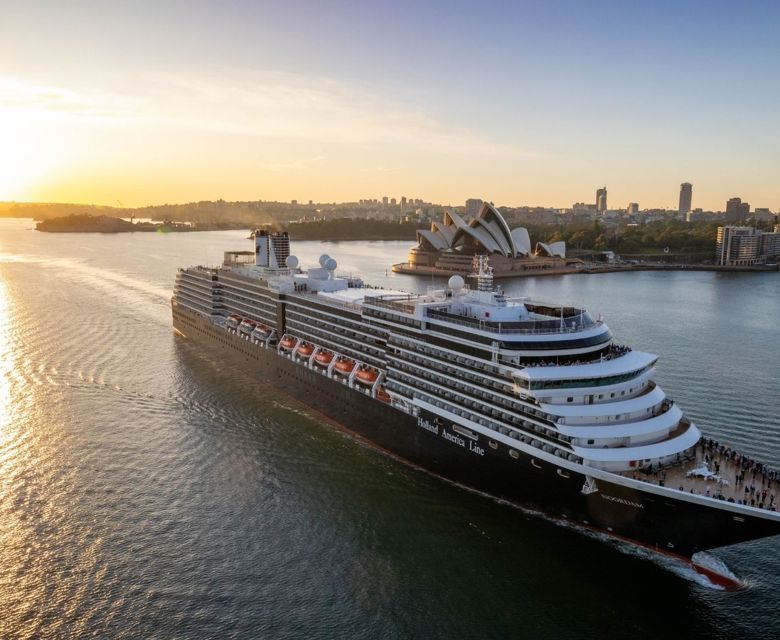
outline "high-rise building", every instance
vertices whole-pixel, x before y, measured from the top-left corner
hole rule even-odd
[[[763,257],[775,257],[780,256],[780,225],[775,227],[775,232],[766,232],[761,235],[761,245],[760,252]]]
[[[762,233],[751,227],[729,226],[718,227],[716,245],[717,264],[724,266],[752,266],[761,261]]]
[[[388,204],[388,197],[386,196],[385,195],[382,199],[382,203],[385,208]]]
[[[633,215],[638,214],[639,210],[639,205],[635,202],[630,202],[627,208],[627,214],[629,215]]]
[[[691,211],[692,203],[692,184],[686,182],[681,184],[680,189],[678,213],[682,214],[686,214]]]
[[[397,199],[395,198],[391,198],[390,200],[390,204],[391,206],[395,206],[397,203]]]
[[[483,199],[473,199],[467,199],[465,203],[465,215],[472,218],[476,218],[478,216],[483,204]]]
[[[406,196],[402,196],[400,202],[402,208],[405,208],[407,204],[407,200]]]
[[[726,222],[733,222],[746,219],[749,217],[750,209],[749,203],[741,201],[740,197],[735,197],[728,200],[726,206],[726,216],[725,218]]]
[[[606,186],[597,190],[596,195],[596,208],[598,212],[605,212],[607,209],[607,190]]]

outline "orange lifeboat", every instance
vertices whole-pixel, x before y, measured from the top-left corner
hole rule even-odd
[[[330,364],[334,357],[332,352],[326,351],[321,351],[317,353],[314,359],[316,363],[322,366],[326,366]]]
[[[339,358],[335,364],[334,369],[338,372],[345,375],[350,373],[354,369],[355,363],[354,361],[346,358]]]
[[[391,403],[391,397],[384,388],[385,387],[380,387],[376,393],[376,398],[381,401],[387,403]]]
[[[307,357],[311,355],[314,349],[312,345],[308,343],[304,343],[297,351],[298,355],[305,357]]]
[[[244,319],[239,325],[239,331],[248,334],[252,332],[256,325],[254,321],[248,319]]]
[[[367,385],[371,385],[378,379],[378,374],[375,370],[367,368],[361,368],[355,373],[355,378],[360,382]]]
[[[288,336],[281,340],[280,345],[281,348],[287,350],[292,349],[296,345],[297,341],[294,337]]]

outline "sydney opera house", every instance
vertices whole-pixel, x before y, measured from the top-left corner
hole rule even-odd
[[[393,271],[404,273],[419,273],[441,275],[470,273],[474,255],[488,255],[496,277],[527,274],[533,272],[563,269],[567,267],[566,248],[564,241],[548,244],[538,242],[533,250],[528,232],[523,226],[511,230],[500,212],[492,204],[484,203],[477,216],[467,221],[453,211],[445,212],[442,222],[432,221],[430,229],[417,230],[417,245],[410,250],[407,261],[393,266]]]

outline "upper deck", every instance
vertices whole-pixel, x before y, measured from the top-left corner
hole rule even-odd
[[[423,295],[406,294],[398,292],[391,295],[365,295],[365,305],[423,319],[445,322],[500,335],[543,335],[581,332],[604,324],[601,319],[594,320],[584,308],[558,306],[526,298],[508,299],[499,294],[492,294],[492,299],[479,292],[466,292],[458,297],[446,289]]]

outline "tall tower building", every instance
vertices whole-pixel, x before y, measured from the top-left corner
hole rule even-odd
[[[679,204],[678,212],[681,214],[686,214],[691,211],[692,203],[692,184],[685,182],[687,183],[682,183],[680,187]]]
[[[478,215],[483,204],[483,200],[481,199],[471,198],[473,199],[467,199],[465,203],[465,216],[472,218],[476,218]]]
[[[606,186],[597,190],[596,195],[596,208],[598,212],[605,212],[607,209],[607,190]]]
[[[728,200],[726,204],[726,213],[725,218],[726,222],[734,222],[746,218],[749,211],[749,203],[742,203],[741,198],[735,197]]]

